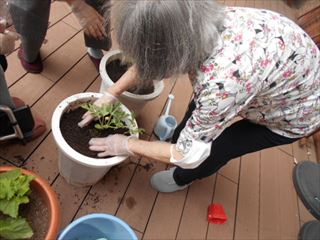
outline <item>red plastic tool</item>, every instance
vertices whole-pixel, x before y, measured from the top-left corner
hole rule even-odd
[[[220,204],[210,204],[208,208],[208,215],[207,217],[209,222],[215,224],[224,224],[227,220],[227,215],[225,213],[223,206]]]

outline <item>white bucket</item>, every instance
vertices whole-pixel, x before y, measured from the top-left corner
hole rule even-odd
[[[89,100],[96,99],[103,95],[100,93],[80,93],[71,96],[62,101],[56,108],[53,114],[52,119],[52,130],[53,136],[58,147],[59,153],[58,165],[60,174],[63,176],[68,183],[79,186],[87,186],[92,185],[96,183],[108,172],[111,167],[120,163],[125,160],[128,156],[118,156],[107,158],[92,158],[81,154],[70,147],[63,137],[60,128],[60,121],[61,117],[65,111],[69,108],[70,104],[80,102],[85,102]],[[130,111],[122,104],[122,108],[125,112],[130,113]],[[128,119],[125,124],[132,124]],[[134,120],[134,123],[137,127],[137,123]],[[138,137],[138,134],[135,135]]]
[[[148,94],[141,95],[137,94],[134,94],[127,91],[123,92],[119,98],[120,103],[121,102],[137,115],[139,114],[147,102],[152,100],[159,96],[162,92],[164,88],[163,80],[159,81],[154,81],[154,90],[152,93]],[[109,87],[113,85],[114,83],[110,78],[107,73],[106,70],[106,65],[112,61],[117,59],[121,59],[122,57],[122,52],[119,50],[112,50],[114,51],[109,51],[102,59],[100,63],[99,69],[102,80],[100,88],[100,93],[104,93],[107,89]]]

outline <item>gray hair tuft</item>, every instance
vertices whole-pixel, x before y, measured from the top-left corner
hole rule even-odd
[[[213,50],[217,44],[219,37],[219,29],[221,28],[223,17],[223,7],[218,4],[213,0],[120,0],[113,1],[111,13],[114,24],[115,35],[119,45],[125,56],[132,60],[137,66],[138,73],[141,81],[159,80],[163,78],[186,73],[198,67],[205,59],[211,55]]]

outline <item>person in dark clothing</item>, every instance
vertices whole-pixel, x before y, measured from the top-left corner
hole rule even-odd
[[[31,73],[40,73],[43,69],[42,58],[41,60],[40,49],[46,35],[49,22],[51,0],[11,0],[9,3],[9,9],[15,28],[21,37],[21,47],[18,52],[18,56],[23,67],[27,71]],[[108,50],[111,46],[111,42],[106,35],[102,11],[105,0],[58,0],[68,3],[73,13],[77,18],[79,23],[83,28],[84,32],[85,44],[88,48],[88,55],[98,70],[100,61],[103,56],[102,50]]]
[[[5,55],[11,53],[14,49],[15,45],[15,41],[18,39],[18,35],[12,32],[6,31],[0,33],[0,106],[8,107],[12,110],[18,109],[26,105],[21,99],[15,97],[11,97],[8,88],[5,78],[4,72],[5,72],[8,66],[7,61]],[[42,119],[38,117],[34,117],[34,126],[31,133],[27,140],[32,140],[38,137],[43,134],[46,130],[46,124]],[[0,129],[5,132],[8,129]],[[4,112],[0,112],[0,117],[2,113]]]

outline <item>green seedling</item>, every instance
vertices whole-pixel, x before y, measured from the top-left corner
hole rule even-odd
[[[144,133],[144,129],[137,127],[135,123],[135,118],[133,113],[127,113],[121,108],[121,104],[122,103],[118,102],[114,104],[104,104],[100,106],[95,105],[92,103],[85,103],[80,106],[85,109],[98,121],[95,125],[95,128],[99,130],[108,129],[125,129],[129,130],[126,133],[134,134],[139,133],[139,134]],[[129,125],[125,124],[125,120],[129,120]]]

